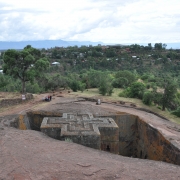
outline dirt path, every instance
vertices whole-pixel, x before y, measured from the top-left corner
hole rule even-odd
[[[33,107],[38,105],[41,104],[42,104],[42,100],[41,99],[42,95],[38,95],[40,96],[36,96],[36,98],[32,100],[25,102],[24,102],[21,104],[16,105],[8,107],[5,107],[1,109],[0,116],[2,116],[16,114],[20,113],[22,110],[25,110],[29,108],[33,108]]]
[[[3,116],[15,114],[19,114],[29,110],[32,110],[39,107],[40,108],[47,106],[49,106],[57,101],[58,101],[59,97],[54,96],[52,97],[52,101],[49,102],[43,101],[43,98],[47,97],[49,94],[50,93],[47,93],[43,94],[39,94],[33,95],[34,97],[32,100],[26,101],[20,104],[16,105],[3,108],[0,109],[0,116]]]

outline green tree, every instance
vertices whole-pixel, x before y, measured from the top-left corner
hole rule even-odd
[[[82,93],[85,89],[86,87],[86,84],[81,82],[79,84],[79,89]]]
[[[151,43],[148,43],[148,50],[152,50],[152,46]]]
[[[176,117],[180,117],[180,107],[178,107],[177,110],[173,111],[172,114],[178,116]]]
[[[26,86],[27,91],[30,93],[38,93],[42,92],[42,89],[40,87],[37,83],[31,84],[32,83],[27,83]]]
[[[148,80],[149,76],[148,74],[144,73],[141,77],[141,78],[143,81]]]
[[[119,88],[123,88],[127,87],[128,83],[128,80],[127,79],[123,77],[119,77],[119,78],[114,79],[112,85],[114,86],[112,87]]]
[[[112,49],[108,49],[106,52],[106,57],[114,57],[116,54],[114,50]]]
[[[113,87],[111,81],[112,83],[112,78],[106,71],[105,73],[104,71],[103,76],[101,79],[99,83],[99,93],[103,95],[103,96],[107,94],[108,95],[110,96],[113,92]]]
[[[164,111],[166,107],[168,108],[174,100],[176,96],[177,90],[177,84],[171,80],[167,80],[164,85],[164,92],[162,98],[162,110]]]
[[[153,100],[153,93],[149,91],[148,91],[144,93],[143,96],[143,103],[147,105],[151,105],[151,104]]]
[[[120,71],[115,74],[115,81],[114,79],[116,87],[118,87],[118,86],[120,87],[124,86],[122,87],[126,87],[130,86],[134,81],[135,83],[136,77],[133,73],[129,72],[131,71],[123,70],[125,71]],[[118,85],[117,83],[119,82],[120,84]],[[123,82],[123,86],[122,84]]]
[[[162,50],[163,48],[163,47],[162,43],[155,43],[154,48],[157,50]]]
[[[101,71],[93,70],[95,69],[90,69],[87,73],[87,75],[83,78],[86,79],[86,84],[87,88],[95,88],[99,87],[101,81],[104,77],[106,73],[104,73]]]
[[[22,93],[25,93],[25,83],[29,81],[32,82],[36,76],[40,76],[44,70],[46,70],[49,65],[49,61],[45,58],[41,58],[41,52],[37,49],[34,48],[29,45],[22,50],[23,51],[18,51],[11,49],[7,50],[4,55],[3,60],[4,58],[3,71],[4,73],[13,77],[16,78],[20,79],[22,83]]]
[[[143,83],[139,82],[135,82],[130,86],[130,90],[129,95],[131,98],[137,98],[142,99],[145,89],[145,85]]]
[[[0,88],[1,88],[5,87],[8,83],[8,78],[5,76],[0,74]]]
[[[74,81],[71,81],[69,85],[71,89],[75,92],[77,92],[80,88],[80,82],[76,80],[72,80]]]
[[[163,43],[165,44],[162,44],[163,49],[166,49],[167,45],[168,44]]]
[[[153,90],[152,94],[153,92],[153,98],[154,96],[153,100],[154,104],[161,106],[162,104],[162,100],[163,94],[159,92],[156,91],[156,90]]]
[[[100,83],[99,89],[99,93],[103,95],[104,97],[107,93],[107,95],[111,96],[113,92],[113,88],[110,82],[105,80],[104,78]]]

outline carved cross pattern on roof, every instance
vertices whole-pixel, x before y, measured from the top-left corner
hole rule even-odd
[[[90,113],[83,114],[71,113],[63,113],[63,116],[61,117],[48,117],[44,118],[42,124],[41,123],[41,128],[61,128],[61,136],[74,135],[94,135],[92,134],[100,135],[99,128],[103,127],[106,128],[115,127],[113,128],[118,128],[117,124],[116,124],[112,118],[94,118],[92,114]]]

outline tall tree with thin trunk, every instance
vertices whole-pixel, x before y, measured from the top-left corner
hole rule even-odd
[[[4,54],[3,61],[4,61],[3,68],[3,73],[11,76],[15,78],[19,78],[21,80],[22,84],[22,93],[24,93],[26,92],[25,83],[29,81],[32,82],[36,76],[40,76],[43,71],[46,70],[49,65],[49,61],[45,58],[41,58],[41,54],[40,50],[34,48],[29,45],[28,45],[21,51],[19,51],[12,49],[7,50]]]
[[[167,108],[170,104],[171,103],[172,103],[174,99],[177,92],[177,84],[175,82],[168,80],[167,80],[164,85],[164,91],[162,99],[162,109],[164,112],[165,108]]]

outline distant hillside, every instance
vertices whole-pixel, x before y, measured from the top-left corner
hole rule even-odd
[[[35,41],[0,41],[0,50],[13,49],[23,49],[26,45],[30,45],[34,47],[35,48],[49,48],[57,46],[60,47],[64,47],[73,46],[78,45],[76,46],[89,45],[94,45],[103,44],[102,42],[98,42],[82,41],[71,41],[55,40],[39,40]]]
[[[180,49],[180,43],[166,43],[164,44],[168,44],[167,45],[166,49],[172,49],[170,48],[175,49]],[[141,45],[146,46],[149,44],[147,43],[137,43],[137,44]],[[152,45],[153,47],[155,43],[151,43]],[[130,43],[132,44],[136,44],[134,43]],[[129,45],[130,45],[130,44],[129,44]]]
[[[56,46],[58,47],[62,47],[75,46],[75,45],[80,46],[84,45],[88,46],[91,45],[95,46],[99,44],[104,45],[115,45],[112,43],[94,42],[88,41],[73,41],[55,40],[38,40],[36,41],[0,41],[0,50],[15,49],[23,49],[25,46],[30,45],[34,47],[39,49],[43,48],[47,49],[48,48],[52,48]],[[166,49],[180,49],[180,43],[166,43],[167,45]],[[146,46],[149,44],[147,43],[122,43],[125,45],[137,44],[141,45]],[[152,46],[154,46],[154,43],[152,43]]]

